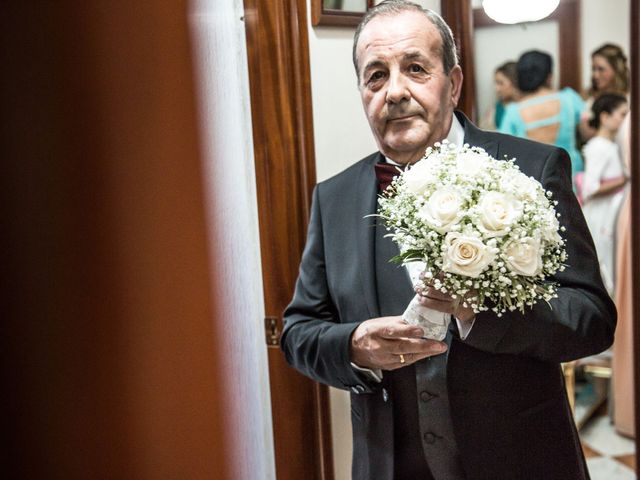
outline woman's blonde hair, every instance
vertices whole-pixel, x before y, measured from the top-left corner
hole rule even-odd
[[[591,57],[599,56],[605,59],[613,69],[615,73],[613,85],[605,90],[608,92],[615,92],[625,94],[629,94],[629,70],[627,58],[622,49],[618,45],[606,43],[592,52]],[[598,90],[592,77],[592,84],[588,94],[594,97],[605,92]]]

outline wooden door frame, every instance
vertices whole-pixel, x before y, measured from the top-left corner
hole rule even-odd
[[[631,101],[631,136],[630,140],[631,164],[631,246],[632,278],[632,292],[633,297],[632,310],[634,319],[640,318],[640,225],[633,221],[635,213],[640,212],[640,27],[639,23],[640,15],[640,0],[630,0],[630,45]],[[640,328],[633,328],[634,382],[635,429],[636,433],[636,469],[640,462],[640,451],[637,440],[640,429],[640,410],[639,406],[640,392],[640,368],[636,368],[640,363]]]
[[[296,478],[315,480],[334,480],[331,443],[330,416],[328,388],[305,377],[288,366],[278,345],[282,324],[282,314],[291,297],[297,277],[299,263],[305,243],[312,191],[316,181],[311,94],[306,0],[284,0],[280,2],[265,0],[244,0],[254,148],[255,159],[265,313],[265,324],[269,366],[276,470],[277,477],[286,480]]]
[[[450,27],[454,36],[459,54],[459,61],[463,76],[463,82],[461,96],[458,103],[458,109],[462,111],[474,122],[477,120],[477,108],[475,100],[475,83],[474,49],[473,34],[474,30],[473,15],[473,10],[471,4],[471,0],[441,0],[441,15]]]

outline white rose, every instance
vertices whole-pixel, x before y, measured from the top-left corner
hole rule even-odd
[[[485,168],[488,157],[486,154],[479,153],[471,151],[466,151],[466,152],[459,154],[456,159],[456,167],[457,173],[470,176],[474,176],[476,175]]]
[[[479,202],[479,218],[480,222],[478,228],[484,233],[490,237],[502,236],[508,233],[508,228],[521,217],[523,207],[521,202],[511,195],[498,192],[488,192],[482,196]]]
[[[555,210],[550,210],[545,213],[543,218],[542,235],[543,239],[555,243],[559,243],[562,239],[559,233],[560,226],[557,218]]]
[[[435,169],[434,161],[430,161],[427,157],[414,165],[404,172],[403,177],[406,185],[409,191],[416,195],[420,195],[427,189],[429,185],[434,183],[437,180],[434,173]]]
[[[508,268],[512,271],[520,275],[529,276],[534,276],[538,274],[542,271],[542,261],[540,243],[538,239],[527,237],[522,239],[512,240],[506,243],[503,250],[506,257],[506,263]]]
[[[537,197],[538,193],[537,189],[538,183],[535,179],[529,177],[521,172],[515,172],[510,178],[506,179],[506,182],[517,198],[521,200],[534,201]]]
[[[443,271],[474,278],[479,276],[491,263],[496,256],[480,239],[470,236],[466,236],[456,232],[451,232],[446,235],[444,242],[445,247],[443,267]]]
[[[440,233],[444,233],[450,231],[452,226],[457,224],[462,214],[461,209],[463,200],[459,193],[453,188],[449,187],[445,187],[434,192],[420,210],[417,215],[426,222],[435,230]]]

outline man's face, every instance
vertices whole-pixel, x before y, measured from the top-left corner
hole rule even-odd
[[[444,71],[440,54],[442,43],[438,29],[420,12],[404,12],[393,16],[381,15],[370,21],[362,31],[356,49],[358,64],[359,87],[365,112],[379,148],[384,155],[400,163],[411,163],[421,158],[426,148],[445,138],[451,125],[453,110],[457,104],[462,84],[462,72],[456,65],[447,76]]]

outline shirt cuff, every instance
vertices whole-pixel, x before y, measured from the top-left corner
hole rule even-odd
[[[469,334],[475,322],[475,315],[471,320],[463,321],[455,317],[454,317],[456,321],[458,328],[461,340],[465,340]]]
[[[381,369],[372,369],[361,367],[350,361],[351,366],[356,370],[364,374],[377,383],[381,383],[383,375]]]

